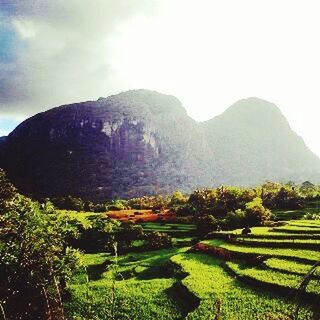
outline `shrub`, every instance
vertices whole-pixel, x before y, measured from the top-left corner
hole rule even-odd
[[[122,200],[115,200],[111,202],[108,206],[108,210],[112,211],[116,211],[125,210],[126,208],[126,201]]]
[[[151,232],[147,234],[146,233],[145,241],[146,239],[145,248],[145,249],[152,250],[156,250],[161,249],[168,248],[172,247],[173,243],[172,244],[172,239],[168,234],[157,232]]]
[[[246,223],[246,212],[240,209],[239,209],[234,212],[230,212],[227,214],[226,221],[228,228],[233,229],[244,227]]]
[[[62,318],[63,308],[61,296],[66,286],[66,282],[79,264],[80,253],[67,247],[66,240],[72,229],[69,224],[51,211],[51,207],[39,204],[14,192],[6,193],[0,192],[0,201],[3,210],[0,215],[0,299],[4,309],[3,313],[10,319],[46,319],[48,314],[55,314],[57,318]],[[14,190],[5,177],[0,171],[0,189],[9,187],[9,191]]]
[[[169,204],[169,208],[173,211],[175,212],[181,207],[185,205],[187,201],[187,197],[180,192],[179,191],[175,191],[172,196]]]
[[[272,216],[271,211],[263,206],[262,201],[262,199],[257,197],[252,201],[246,204],[246,224],[250,226],[257,226],[264,225],[266,221],[270,220]]]
[[[83,211],[85,207],[85,203],[80,198],[76,198],[71,196],[67,196],[67,197],[54,198],[51,200],[55,207],[59,209],[71,210],[76,211]]]
[[[200,237],[201,237],[212,231],[217,231],[221,228],[220,223],[214,216],[210,215],[206,216],[201,216],[197,218],[196,222],[197,228],[197,232]]]
[[[320,220],[320,213],[308,213],[310,212],[306,213],[303,217],[303,219],[308,220]]]

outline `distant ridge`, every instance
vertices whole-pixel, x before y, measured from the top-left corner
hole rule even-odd
[[[246,185],[254,185],[268,180],[295,181],[300,182],[305,180],[320,181],[320,159],[309,150],[301,138],[293,131],[277,106],[269,102],[256,98],[251,98],[240,100],[230,107],[222,114],[208,121],[199,123],[190,118],[179,100],[175,97],[148,90],[132,90],[97,100],[61,106],[36,115],[28,119],[18,126],[6,139],[0,138],[0,163],[21,192],[41,197],[50,196],[72,195],[94,200],[116,197],[133,197],[147,194],[171,192],[178,189],[188,191],[197,187],[223,184]]]

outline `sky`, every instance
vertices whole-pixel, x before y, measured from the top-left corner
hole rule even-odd
[[[182,103],[191,117],[199,121],[207,120],[221,113],[238,100],[254,96],[273,102],[280,108],[294,130],[303,137],[309,148],[320,156],[319,130],[320,100],[319,88],[320,80],[320,4],[318,0],[111,0],[0,0],[0,136],[8,134],[19,122],[34,114],[62,104],[95,99],[131,89],[145,88],[176,96]]]

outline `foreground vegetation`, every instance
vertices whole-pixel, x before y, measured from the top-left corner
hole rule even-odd
[[[178,192],[170,196],[158,196],[127,200],[115,200],[100,204],[94,204],[71,197],[56,199],[41,199],[37,202],[20,195],[0,169],[0,319],[152,319],[215,319],[248,320],[253,319],[268,320],[319,319],[318,304],[320,300],[320,247],[319,188],[307,182],[300,186],[267,183],[254,189],[229,187],[197,190],[188,196]]]

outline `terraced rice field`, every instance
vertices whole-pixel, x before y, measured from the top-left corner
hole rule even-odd
[[[230,254],[233,258],[229,261],[225,261],[225,268],[238,279],[254,288],[261,290],[278,292],[295,298],[298,297],[311,305],[320,302],[320,267],[315,268],[314,271],[307,284],[306,289],[299,289],[306,275],[312,268],[315,264],[320,262],[320,255],[319,238],[314,236],[320,233],[320,221],[293,220],[288,222],[285,226],[270,228],[263,227],[259,228],[252,228],[252,234],[246,236],[241,234],[241,230],[236,230],[232,232],[225,233],[226,236],[232,234],[236,236],[230,240],[213,239],[202,241],[203,244],[210,247],[221,248]]]
[[[316,200],[312,201],[308,201],[307,207],[304,208],[299,210],[285,210],[281,209],[277,210],[273,210],[273,213],[277,220],[285,220],[298,219],[302,219],[305,214],[308,213],[315,214],[319,213],[320,205],[319,200]]]
[[[200,303],[198,307],[187,315],[186,319],[213,319],[219,312],[222,319],[239,320],[258,319],[262,320],[273,319],[290,319],[285,317],[290,314],[294,306],[289,299],[280,297],[260,290],[260,288],[254,289],[241,282],[227,271],[221,264],[221,260],[215,258],[201,253],[190,253],[172,256],[171,261],[178,265],[188,275],[182,281],[183,285],[199,299]],[[303,307],[300,314],[301,319],[311,319],[312,312],[309,308]]]
[[[284,259],[272,258],[270,258],[264,262],[267,268],[289,273],[301,275],[305,276],[310,270],[313,266],[311,264],[301,263],[296,261],[292,261]],[[315,278],[320,278],[320,267],[318,267],[314,275]]]
[[[285,226],[273,228],[253,228],[251,235],[245,236],[241,235],[241,229],[230,232],[220,232],[224,237],[234,233],[232,241],[217,239],[202,240],[203,245],[232,253],[232,259],[227,261],[209,252],[195,252],[188,247],[129,254],[118,258],[100,254],[85,256],[86,268],[73,279],[69,286],[73,298],[67,305],[69,319],[126,319],[201,320],[214,319],[219,315],[221,320],[291,320],[295,311],[299,310],[297,319],[314,320],[320,319],[318,306],[320,301],[320,266],[316,268],[305,289],[299,289],[305,276],[320,259],[320,250],[308,248],[308,245],[318,245],[320,240],[307,230],[320,228],[320,222],[292,220]],[[160,224],[145,223],[143,229],[166,232],[180,232],[191,235],[194,230],[193,225]],[[283,249],[277,245],[282,242],[286,245]],[[296,248],[297,244],[302,247]]]
[[[170,234],[189,235],[193,234],[197,227],[193,224],[189,224],[169,223],[156,223],[148,222],[146,223],[141,223],[141,225],[146,232],[151,231],[161,232]]]
[[[185,249],[174,249],[162,250],[151,252],[130,254],[120,257],[115,265],[115,258],[102,254],[85,254],[85,264],[86,268],[73,278],[69,286],[72,298],[66,305],[67,312],[69,319],[124,319],[132,320],[149,319],[181,319],[183,315],[183,310],[187,307],[182,304],[178,303],[171,292],[176,280],[165,267],[171,256],[185,251]]]

